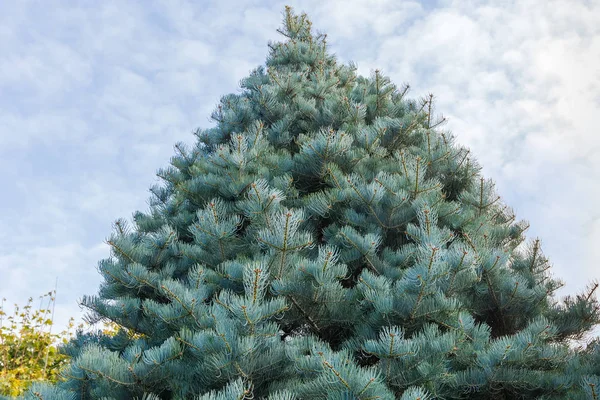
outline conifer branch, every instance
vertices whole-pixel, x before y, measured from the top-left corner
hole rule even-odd
[[[288,296],[294,305],[301,313],[307,320],[314,329],[318,332],[322,331],[321,330],[314,320],[313,320],[310,316],[298,303],[294,298],[293,296]]]

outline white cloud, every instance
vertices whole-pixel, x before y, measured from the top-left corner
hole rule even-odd
[[[7,298],[7,304],[17,303],[23,305],[27,297],[37,297],[54,289],[56,281],[58,283],[55,321],[60,330],[66,325],[70,317],[81,317],[77,307],[73,304],[74,300],[97,289],[97,273],[95,269],[98,260],[108,256],[108,246],[101,244],[97,244],[87,247],[74,242],[51,246],[39,245],[28,250],[22,248],[17,251],[9,251],[5,248],[0,256],[0,269],[3,275],[3,279],[7,279],[11,287],[3,287],[2,296]]]

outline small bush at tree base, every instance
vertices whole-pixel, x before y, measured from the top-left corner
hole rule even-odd
[[[56,382],[59,377],[59,370],[68,361],[68,356],[59,352],[57,348],[58,345],[67,343],[70,336],[69,329],[73,327],[73,320],[70,320],[68,328],[61,333],[52,333],[51,330],[53,325],[52,310],[55,299],[56,292],[52,291],[40,297],[40,306],[37,310],[33,308],[33,297],[22,308],[15,304],[14,314],[7,314],[4,309],[4,299],[0,308],[0,395],[15,396],[22,394],[33,382]]]

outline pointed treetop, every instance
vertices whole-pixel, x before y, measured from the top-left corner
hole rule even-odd
[[[312,41],[312,23],[308,18],[307,13],[302,13],[299,15],[294,14],[292,6],[285,6],[284,17],[284,29],[277,29],[277,31],[291,40]]]

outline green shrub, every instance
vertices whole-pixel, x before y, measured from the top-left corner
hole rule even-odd
[[[74,325],[73,319],[70,320],[67,329],[59,333],[52,333],[53,321],[53,309],[56,292],[55,290],[40,296],[40,305],[38,309],[33,308],[33,298],[29,298],[27,304],[22,308],[15,304],[13,315],[8,315],[4,309],[4,298],[0,307],[0,395],[7,396],[17,396],[23,393],[33,382],[40,381],[56,382],[59,378],[60,367],[67,361],[68,357],[58,351],[57,345],[67,342],[70,336],[70,332]]]

